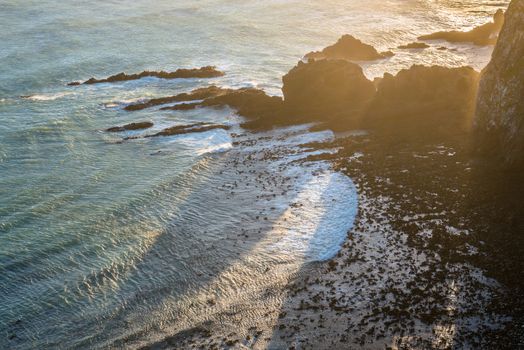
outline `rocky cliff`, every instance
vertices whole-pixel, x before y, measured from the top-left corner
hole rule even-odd
[[[512,0],[506,13],[506,19],[493,54],[491,61],[482,73],[478,94],[475,127],[477,138],[476,142],[479,150],[484,154],[493,156],[502,160],[504,164],[511,167],[524,166],[524,0]]]

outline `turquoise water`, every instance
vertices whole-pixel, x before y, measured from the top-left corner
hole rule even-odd
[[[235,160],[244,154],[233,147],[233,133],[243,133],[237,125],[240,119],[230,110],[199,110],[184,112],[162,112],[152,109],[129,114],[120,108],[133,101],[178,93],[211,84],[234,87],[255,86],[279,95],[282,77],[305,53],[334,42],[342,33],[352,33],[383,51],[414,40],[417,35],[445,28],[466,28],[485,22],[501,2],[365,1],[334,1],[312,2],[284,1],[251,2],[239,1],[111,1],[24,1],[4,0],[0,2],[0,220],[0,348],[76,348],[119,347],[122,334],[140,338],[188,314],[185,301],[242,256],[255,256],[258,265],[265,268],[275,261],[293,263],[328,258],[342,242],[356,212],[356,193],[351,181],[331,172],[324,166],[282,168],[298,179],[294,184],[295,195],[261,205],[253,200],[254,192],[247,190],[234,199],[217,190],[234,180],[247,181],[231,170]],[[486,63],[492,49],[456,45],[457,51],[398,52],[393,59],[364,65],[370,77],[419,63],[455,66],[469,64],[480,70]],[[233,125],[233,129],[177,137],[118,143],[124,135],[103,133],[104,128],[142,120],[152,120],[156,130],[173,125],[204,121]],[[210,79],[164,80],[151,78],[122,83],[67,87],[67,82],[119,73],[196,67],[214,64],[227,73],[225,77]],[[254,214],[274,206],[309,238],[305,239],[276,219],[273,227],[255,240],[239,246],[226,234],[252,222]],[[298,199],[306,202],[303,213],[287,213],[288,204]],[[281,224],[287,238],[273,242],[274,229]],[[349,201],[326,207],[337,191]],[[255,171],[262,172],[274,165],[261,162]],[[320,169],[325,174],[315,181],[309,174]],[[246,277],[232,278],[232,284],[245,283]],[[292,140],[278,147],[296,149]],[[314,135],[322,139],[333,135]],[[272,143],[259,147],[274,148]]]

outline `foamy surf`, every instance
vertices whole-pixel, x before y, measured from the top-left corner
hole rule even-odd
[[[27,99],[27,100],[43,102],[48,101],[53,101],[64,97],[67,96],[75,94],[76,93],[70,92],[60,92],[62,93],[46,94],[39,94],[29,95],[19,96],[23,99]]]

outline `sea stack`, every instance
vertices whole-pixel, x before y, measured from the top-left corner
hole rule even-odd
[[[300,118],[301,122],[317,121],[326,122],[336,120],[336,126],[340,127],[342,122],[350,122],[351,117],[357,117],[367,105],[375,93],[375,86],[365,76],[362,69],[359,65],[343,60],[325,60],[315,61],[311,60],[307,63],[300,62],[283,77],[283,85],[284,105],[289,115]]]
[[[506,13],[506,19],[490,62],[482,72],[477,101],[477,107],[475,121],[475,128],[478,148],[482,154],[491,156],[499,160],[507,167],[524,169],[524,0],[512,0]]]

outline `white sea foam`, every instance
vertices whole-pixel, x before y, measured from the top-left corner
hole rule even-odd
[[[271,250],[288,253],[293,256],[301,257],[311,261],[320,261],[330,259],[338,252],[354,222],[357,213],[358,203],[357,191],[351,179],[344,175],[330,170],[324,170],[321,174],[302,173],[297,182],[297,194],[291,205],[274,225],[270,236],[281,237],[278,241],[268,247]]]
[[[59,92],[61,93],[47,94],[38,94],[23,96],[21,96],[21,98],[30,100],[35,101],[51,101],[56,100],[63,97],[75,94],[72,92]]]
[[[228,131],[221,129],[217,129],[199,133],[186,134],[177,136],[170,141],[170,142],[182,144],[186,147],[193,150],[198,155],[203,155],[209,153],[223,152],[232,148],[232,139]]]

